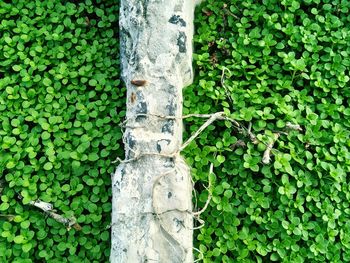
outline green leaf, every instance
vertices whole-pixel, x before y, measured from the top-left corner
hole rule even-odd
[[[49,133],[45,131],[44,131],[41,136],[43,140],[45,140],[49,139],[51,135],[49,134],[51,133]]]
[[[97,81],[94,79],[90,79],[89,81],[89,85],[92,86],[96,86],[97,85]]]
[[[45,77],[43,80],[43,84],[46,86],[50,86],[52,83],[52,81],[48,78]]]
[[[35,51],[41,53],[43,50],[42,46],[36,46],[35,49]]]
[[[16,163],[15,162],[11,160],[12,161],[10,161],[6,164],[6,168],[9,169],[11,169],[15,167],[16,165]]]
[[[72,22],[71,24],[71,19],[67,17],[63,20],[63,24],[67,27],[71,26]]]
[[[5,35],[4,39],[7,44],[11,44],[12,43],[12,39],[10,37],[6,36]]]
[[[19,65],[15,65],[11,67],[13,68],[12,69],[17,72],[22,70],[22,67]]]
[[[22,245],[22,248],[23,252],[28,253],[32,248],[32,243],[26,243]]]
[[[28,221],[22,221],[24,222],[20,222],[22,223],[20,224],[22,229],[26,229],[29,228],[30,224],[30,222]]]
[[[9,204],[7,203],[1,203],[0,206],[0,211],[4,211],[8,209],[9,208]]]
[[[225,157],[221,155],[219,155],[215,158],[217,159],[219,163],[224,163],[225,161]]]
[[[60,251],[65,251],[67,247],[66,248],[66,244],[64,242],[61,242],[57,245],[57,249]]]
[[[61,191],[68,192],[70,189],[70,185],[66,184],[64,185],[63,185],[61,189],[63,190]]]
[[[96,11],[96,15],[100,17],[102,17],[104,15],[104,11],[101,9],[97,8]]]
[[[97,161],[99,158],[98,154],[96,153],[90,153],[88,157],[89,161]]]
[[[50,170],[54,167],[53,166],[51,162],[49,162],[45,163],[46,164],[42,167],[46,170]]]
[[[100,238],[101,236],[101,240],[105,241],[109,240],[110,236],[109,237],[109,232],[105,231],[103,233],[102,231]]]
[[[44,250],[41,251],[40,250],[38,255],[40,256],[38,257],[47,257],[48,255],[46,251]]]
[[[24,242],[24,237],[21,235],[16,236],[14,237],[14,241],[16,244],[20,244]]]

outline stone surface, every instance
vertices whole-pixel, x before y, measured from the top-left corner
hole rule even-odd
[[[189,169],[178,152],[182,142],[182,88],[192,83],[192,45],[194,0],[121,0],[120,23],[122,77],[127,87],[127,120],[124,135],[127,162],[120,164],[112,178],[113,204],[112,223],[112,244],[110,262],[115,263],[128,262],[132,263],[145,262],[193,262],[192,249],[192,238],[193,232],[191,191],[192,187]],[[158,116],[170,116],[174,119],[162,118]]]

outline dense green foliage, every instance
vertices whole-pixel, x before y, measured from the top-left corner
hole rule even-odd
[[[110,221],[111,203],[110,175],[116,166],[110,162],[118,155],[122,157],[123,151],[120,143],[121,133],[118,125],[125,114],[123,110],[125,102],[124,93],[119,80],[118,41],[118,1],[60,1],[10,0],[0,2],[0,178],[1,182],[0,225],[0,262],[108,262],[110,239],[108,225]],[[67,217],[75,216],[82,229],[78,230],[72,229],[68,231],[65,226],[48,217],[40,210],[28,204],[31,200],[38,199],[52,203],[57,212]],[[18,194],[23,196],[22,200],[18,199]]]
[[[194,84],[185,89],[184,113],[211,113],[223,110],[247,127],[251,123],[253,133],[260,139],[257,145],[227,122],[216,122],[203,132],[195,142],[191,143],[184,153],[192,169],[198,195],[198,205],[203,207],[208,195],[203,186],[207,184],[209,164],[215,163],[214,174],[211,178],[213,199],[203,217],[207,224],[196,233],[196,244],[206,262],[350,262],[350,189],[347,184],[350,167],[349,115],[350,17],[348,16],[350,5],[347,1],[309,0],[216,1],[207,0],[196,11],[195,56],[196,79]],[[118,155],[122,155],[119,124],[124,115],[125,96],[119,80],[117,29],[118,1],[9,0],[0,2],[0,130],[0,262],[107,262],[109,254],[110,190],[110,174],[116,166],[110,162]],[[59,214],[76,217],[82,230],[68,229],[27,203],[37,198],[52,203]],[[281,134],[274,146],[271,164],[264,165],[261,160],[266,147],[276,132],[286,132],[286,122],[302,125],[303,131],[289,131]],[[197,129],[204,120],[186,119],[186,136]]]
[[[224,110],[247,127],[251,121],[252,131],[263,143],[253,144],[249,138],[239,133],[227,123],[217,122],[186,149],[187,160],[192,166],[199,193],[200,207],[205,203],[208,193],[202,186],[206,184],[210,161],[215,163],[212,189],[213,197],[208,209],[203,217],[207,224],[197,232],[197,246],[203,254],[206,262],[350,262],[350,211],[349,207],[350,189],[348,184],[350,168],[349,70],[350,62],[350,18],[349,13],[350,1],[312,0],[297,1],[293,0],[231,1],[207,0],[196,12],[195,60],[197,75],[195,83],[185,90],[185,114],[190,112],[207,113]],[[264,150],[275,132],[284,131],[287,122],[301,125],[303,131],[291,131],[281,135],[275,144],[271,164],[265,165],[261,162]],[[195,131],[203,121],[192,119],[187,121],[187,131]],[[227,92],[221,82],[222,71]]]

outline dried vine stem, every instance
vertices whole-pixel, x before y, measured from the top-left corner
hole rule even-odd
[[[179,150],[180,152],[188,146],[200,133],[216,120],[223,117],[224,115],[224,113],[223,112],[219,112],[214,114],[196,131],[182,146],[181,146]]]
[[[15,215],[9,214],[8,215],[0,214],[0,217],[3,217],[7,219],[8,221],[12,221],[15,217]]]
[[[273,133],[273,137],[271,142],[265,146],[267,146],[267,147],[263,154],[262,163],[265,164],[269,164],[271,161],[271,152],[276,141],[277,141],[281,134],[288,135],[288,132],[279,131],[280,132],[277,132]],[[302,131],[302,129],[300,125],[298,124],[293,124],[289,122],[287,122],[286,125],[286,129],[287,131],[289,130]]]
[[[209,118],[190,138],[181,146],[179,150],[180,152],[186,148],[199,134],[215,121],[218,120],[226,120],[232,122],[236,127],[236,128],[240,130],[241,132],[245,130],[243,126],[242,126],[236,121],[226,116],[224,112],[218,112],[213,114],[207,115]]]
[[[224,12],[229,15],[233,17],[238,20],[240,20],[240,18],[234,14],[229,10],[228,11],[227,6],[226,2],[223,6]]]
[[[303,131],[303,130],[299,124],[292,124],[291,122],[287,122],[286,124],[286,128],[290,130]]]
[[[200,222],[200,225],[198,227],[194,227],[193,230],[196,230],[201,228],[204,227],[205,223],[205,221],[200,218],[200,215],[204,212],[205,212],[209,205],[212,198],[211,189],[211,185],[210,176],[213,172],[213,163],[211,163],[208,175],[208,186],[204,188],[206,188],[208,192],[208,197],[204,206],[202,209],[196,212],[192,212],[193,217],[199,222]]]
[[[203,252],[202,252],[198,249],[194,247],[193,246],[193,250],[197,251],[201,256],[202,257],[200,257],[194,261],[194,263],[199,262],[201,260],[203,260],[204,256]]]
[[[276,142],[280,135],[280,133],[274,133],[273,136],[272,140],[267,146],[266,150],[265,150],[263,155],[262,162],[264,164],[269,164],[271,160],[271,151],[275,142]]]
[[[210,175],[213,174],[213,163],[211,163],[208,176],[208,186],[206,188],[208,192],[208,197],[206,202],[203,208],[200,210],[196,212],[193,212],[193,214],[194,216],[199,218],[199,217],[207,208],[210,202],[212,197],[211,190],[211,186]]]
[[[221,80],[221,85],[224,87],[226,95],[230,101],[232,106],[234,105],[232,98],[229,91],[228,90],[227,86],[226,88],[224,81],[225,83],[224,75],[225,77],[225,71],[227,70],[229,73],[231,78],[231,74],[232,75],[230,70],[226,67],[223,67],[222,71]]]
[[[249,136],[251,141],[252,141],[253,144],[258,144],[259,142],[259,141],[253,133],[251,132],[252,124],[250,121],[248,127],[247,132]]]
[[[235,120],[226,116],[225,112],[218,112],[211,114],[191,114],[185,115],[180,118],[173,116],[167,116],[152,114],[139,114],[136,116],[150,116],[165,119],[184,119],[192,117],[203,118],[208,118],[208,120],[180,147],[178,151],[172,154],[168,155],[162,155],[164,157],[174,157],[178,153],[182,151],[194,140],[210,125],[217,120],[225,120],[231,122],[239,132],[244,133],[248,135],[253,144],[263,143],[267,148],[264,153],[262,160],[262,164],[269,164],[271,160],[271,151],[280,134],[289,134],[282,131],[274,133],[274,137],[273,141],[267,144],[257,139],[256,135],[251,131],[252,127],[252,123],[250,122],[247,128],[245,127]],[[134,161],[145,155],[160,155],[159,153],[139,153],[133,158],[126,160],[122,160],[119,158],[111,162],[114,163],[118,161],[125,163]],[[290,130],[303,131],[300,125],[287,122],[286,125],[286,130]],[[123,122],[124,124],[127,120]]]
[[[81,226],[76,222],[76,217],[66,218],[61,215],[57,214],[53,208],[53,205],[50,203],[42,201],[38,199],[39,200],[34,201],[30,201],[29,204],[38,208],[45,212],[47,214],[56,221],[65,225],[69,231],[70,230],[72,226],[75,230],[81,230]]]
[[[148,155],[157,155],[165,157],[173,157],[177,154],[182,151],[195,139],[210,125],[217,120],[225,120],[231,122],[239,132],[246,133],[249,135],[252,140],[256,140],[255,135],[250,132],[250,131],[235,120],[226,116],[225,112],[219,112],[211,114],[192,114],[186,115],[181,118],[177,118],[174,116],[167,116],[152,114],[139,114],[136,116],[151,116],[164,119],[183,119],[192,117],[205,118],[209,118],[189,139],[175,152],[171,154],[166,155],[162,155],[158,153],[136,153],[131,149],[129,150],[133,151],[136,156],[130,159],[122,160],[118,157],[112,163],[120,162],[123,163],[127,163],[132,162],[137,160],[141,157]],[[128,119],[123,122],[124,126]]]

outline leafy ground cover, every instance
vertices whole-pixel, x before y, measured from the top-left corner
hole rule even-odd
[[[118,40],[118,1],[57,1],[13,0],[0,2],[0,178],[1,182],[0,225],[0,262],[30,263],[35,262],[108,262],[110,241],[108,225],[110,221],[111,203],[110,175],[116,166],[110,162],[117,156],[123,155],[121,144],[121,132],[118,125],[124,116],[125,93],[119,81]],[[28,205],[29,201],[38,199],[52,203],[58,213],[68,218],[74,216],[83,228],[67,230],[65,226],[48,217],[35,207]],[[23,198],[19,199],[19,193]]]
[[[203,216],[207,224],[196,233],[196,244],[205,262],[350,262],[349,188],[347,183],[349,171],[349,63],[349,3],[345,1],[294,0],[230,1],[218,1],[208,0],[196,11],[195,60],[197,74],[194,84],[185,89],[184,113],[211,113],[223,110],[247,127],[251,124],[251,130],[261,143],[256,144],[248,137],[238,132],[230,123],[216,122],[186,149],[185,155],[189,164],[193,167],[193,178],[197,182],[198,204],[201,208],[207,199],[208,194],[204,187],[208,180],[209,163],[215,163],[214,175],[210,177],[213,197],[208,209]],[[124,115],[125,93],[119,81],[117,20],[118,8],[117,1],[53,1],[17,0],[0,3],[0,181],[1,200],[0,207],[0,262],[107,262],[109,254],[110,190],[110,174],[115,167],[110,161],[123,154],[119,124]],[[75,216],[83,229],[70,231],[28,203],[36,198],[52,203],[57,211],[67,217]],[[276,133],[282,131],[272,150],[273,156],[270,164],[262,164],[263,154]],[[187,136],[198,128],[203,121],[189,118],[185,123]],[[289,122],[300,125],[303,130],[285,132]]]
[[[215,176],[211,176],[213,198],[203,218],[207,224],[196,233],[196,244],[202,254],[197,254],[207,262],[350,262],[350,211],[349,206],[350,138],[349,77],[350,30],[349,1],[312,0],[298,1],[290,0],[234,1],[220,1],[208,0],[196,11],[195,59],[197,73],[196,82],[185,90],[184,114],[193,113],[210,113],[223,110],[248,128],[251,122],[251,130],[261,142],[255,145],[250,138],[238,132],[228,123],[218,122],[202,133],[200,137],[188,147],[185,154],[189,163],[193,168],[193,176],[196,181],[200,208],[205,204],[208,194],[204,187],[207,183],[209,163],[215,163]],[[283,131],[274,146],[271,164],[263,164],[262,159],[266,146],[273,140],[274,134]],[[197,130],[203,120],[191,119],[186,121],[187,133]],[[301,125],[302,131],[287,130],[288,123]]]

